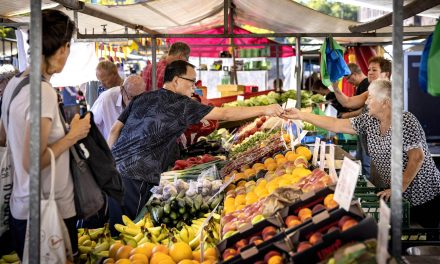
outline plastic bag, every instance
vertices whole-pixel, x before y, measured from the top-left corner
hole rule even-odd
[[[433,96],[440,96],[440,74],[438,74],[440,70],[440,22],[438,22],[436,26],[435,30],[433,34],[433,38],[429,54],[428,65],[428,93]]]
[[[327,37],[322,46],[321,47],[321,78],[324,85],[329,86],[334,82],[338,80],[344,76],[350,75],[351,72],[343,58],[344,48],[337,43],[332,37]]]
[[[433,35],[433,33],[431,33],[426,40],[426,41],[422,55],[420,62],[419,75],[419,84],[420,88],[423,92],[427,93],[428,73],[428,62],[429,54],[431,47]]]

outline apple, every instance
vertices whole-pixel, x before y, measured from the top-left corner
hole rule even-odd
[[[277,251],[273,250],[265,254],[264,259],[265,262],[267,263],[271,257],[276,256],[281,256],[281,253]]]
[[[314,215],[321,211],[325,210],[326,209],[324,205],[320,204],[318,204],[314,206],[312,210],[312,214]]]
[[[346,216],[341,217],[341,218],[338,222],[339,229],[340,228],[342,228],[343,224],[348,220],[352,219],[352,217],[346,215]]]
[[[227,250],[226,248],[222,255],[224,261],[225,261],[233,257],[238,253],[235,249],[231,248],[227,248]]]
[[[309,240],[309,241],[311,245],[314,245],[320,242],[321,240],[322,242],[322,233],[318,232],[313,233],[310,237]]]
[[[298,219],[294,219],[292,220],[289,222],[288,222],[287,226],[288,228],[292,228],[301,224],[303,223]]]
[[[341,230],[342,231],[344,231],[358,224],[358,221],[357,221],[353,219],[348,219],[350,220],[344,221],[346,222],[342,225]]]
[[[304,242],[300,242],[297,248],[297,251],[298,253],[306,250],[311,247],[313,246],[308,242],[302,241]]]
[[[265,219],[263,215],[260,214],[256,215],[256,216],[252,218],[251,223],[254,225],[259,222]]]

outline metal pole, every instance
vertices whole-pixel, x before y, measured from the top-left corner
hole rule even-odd
[[[229,7],[229,0],[225,0],[224,3],[224,32],[222,33],[226,34],[229,33],[228,30],[228,23],[229,25],[228,19],[229,15],[228,17],[229,11],[228,13]]]
[[[30,190],[29,209],[29,259],[31,264],[40,262],[40,175],[40,127],[41,105],[41,65],[42,43],[42,26],[41,1],[37,0],[31,0],[31,7],[30,40],[31,49],[30,54],[32,65],[30,73],[30,127],[32,128],[30,131],[30,168],[29,173],[30,181],[29,192]]]
[[[301,43],[300,44],[301,38],[297,36],[296,41],[295,51],[296,57],[296,69],[297,89],[297,95],[296,108],[300,109],[301,107],[301,79],[302,75],[301,66],[300,47]]]
[[[156,47],[157,49],[156,37],[153,37],[151,38],[152,42],[152,77],[151,75],[152,83],[152,88],[153,90],[157,90],[158,89],[157,85],[157,81],[156,79],[157,75],[156,74],[157,70],[156,63]]]
[[[77,32],[79,32],[78,19],[78,13],[75,9],[73,12],[74,17],[74,21],[75,27]]]
[[[276,84],[275,91],[282,93],[281,92],[281,90],[279,86],[279,63],[280,65],[279,60],[279,46],[277,45],[275,46],[276,54],[276,82],[275,86]]]
[[[401,255],[401,235],[402,213],[402,162],[403,158],[402,147],[402,120],[403,98],[403,50],[402,46],[403,38],[403,0],[393,0],[393,33],[392,37],[393,43],[393,59],[392,70],[393,74],[392,83],[392,132],[391,141],[392,139],[391,164],[391,190],[392,192],[391,199],[392,239],[392,254],[399,262]]]

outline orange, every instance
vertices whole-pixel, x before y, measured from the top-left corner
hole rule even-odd
[[[296,177],[298,177],[302,178],[311,174],[312,172],[310,170],[300,167],[298,167],[294,169],[291,174]]]
[[[271,163],[267,165],[266,168],[268,171],[275,171],[277,168],[277,164],[275,163]]]
[[[235,190],[236,186],[237,185],[232,184],[228,185],[228,187],[224,190],[227,192],[231,190]]]
[[[302,208],[300,211],[299,209],[298,216],[299,217],[301,218],[302,216],[309,215],[311,216],[312,215],[312,211],[308,208]]]
[[[169,251],[167,246],[163,245],[159,245],[161,244],[157,245],[154,248],[153,246],[152,253],[154,254],[158,252],[161,252],[165,254],[168,254]]]
[[[286,157],[282,154],[279,154],[275,155],[274,159],[277,160],[281,158],[285,158]]]
[[[253,169],[249,169],[251,168],[247,169],[244,171],[244,173],[246,177],[247,178],[248,178],[256,174],[255,170]]]
[[[244,186],[247,182],[244,180],[240,180],[236,185],[237,187]]]
[[[262,163],[256,163],[252,166],[252,170],[253,168],[256,172],[257,170],[257,168],[262,167],[264,168],[264,164]]]
[[[268,164],[275,163],[275,160],[272,158],[268,158],[264,160],[264,164],[266,167],[267,169]]]
[[[124,246],[120,241],[118,242],[116,242],[110,246],[109,251],[109,258],[115,259],[116,258],[116,254],[119,249],[120,248]]]
[[[259,198],[254,192],[249,192],[248,194],[247,192],[246,199],[246,205],[248,205],[256,202],[260,199]]]
[[[201,257],[200,253],[201,254],[200,250],[196,250],[192,252],[193,257],[193,261],[194,260],[200,261]]]
[[[126,259],[128,259],[130,255],[130,253],[133,248],[133,247],[129,245],[122,246],[124,247],[119,248],[116,254],[115,260]]]
[[[176,242],[178,243],[174,243],[170,248],[169,253],[172,258],[175,262],[178,262],[185,259],[192,259],[193,257],[193,253],[191,248],[187,243],[181,242]]]
[[[173,261],[174,262],[170,256],[162,252],[158,252],[153,254],[151,259],[150,260],[150,264],[158,264],[164,261],[169,260]]]
[[[235,176],[234,180],[236,181],[240,179],[245,179],[246,177],[244,173],[236,173]]]
[[[283,158],[278,158],[276,161],[277,165],[280,166],[284,164],[288,161],[285,157],[281,157]]]
[[[128,259],[124,259],[126,258],[122,259],[119,259],[118,262],[117,260],[115,264],[131,264],[131,261]]]
[[[246,207],[246,205],[244,204],[242,205],[238,205],[235,209],[235,211],[239,211]]]
[[[283,134],[283,139],[286,143],[290,143],[290,135],[288,133],[284,133],[286,134]]]
[[[312,155],[311,151],[306,147],[302,146],[300,146],[296,148],[296,152],[297,154],[305,156],[308,159],[306,160],[310,160],[312,156]]]
[[[325,197],[324,201],[324,205],[327,206],[330,202],[330,201],[334,199],[334,194],[329,194]]]
[[[235,204],[234,202],[235,207],[240,206],[238,205],[243,205],[247,202],[246,201],[245,195],[241,194],[239,196],[238,194],[235,198]]]
[[[217,248],[209,248],[207,249],[206,249],[204,253],[205,255],[205,257],[213,257],[215,260],[218,256],[218,253],[216,249]]]
[[[179,264],[194,264],[193,260],[185,259],[186,260],[182,260],[177,263]]]
[[[296,159],[299,155],[291,151],[290,150],[287,154],[286,152],[286,157],[288,161],[295,161]]]
[[[137,261],[144,262],[142,263],[147,264],[149,263],[149,259],[145,254],[137,253],[138,254],[133,254],[135,255],[130,256],[129,260],[132,262]]]

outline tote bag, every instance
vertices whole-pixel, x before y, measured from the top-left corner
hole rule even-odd
[[[72,249],[68,231],[62,218],[59,213],[55,198],[55,192],[54,188],[56,175],[55,174],[55,158],[53,152],[50,148],[47,148],[51,157],[51,185],[49,197],[47,200],[41,199],[40,204],[40,213],[41,211],[40,220],[40,263],[46,263],[50,264],[54,263],[66,263],[66,260],[73,261]],[[29,244],[28,246],[29,238],[29,220],[26,233],[26,239],[23,257],[23,263],[29,263]]]
[[[1,161],[0,166],[0,236],[9,229],[9,204],[12,191],[12,187],[13,179],[12,181],[13,174],[10,157],[9,147],[0,147],[0,157]]]

